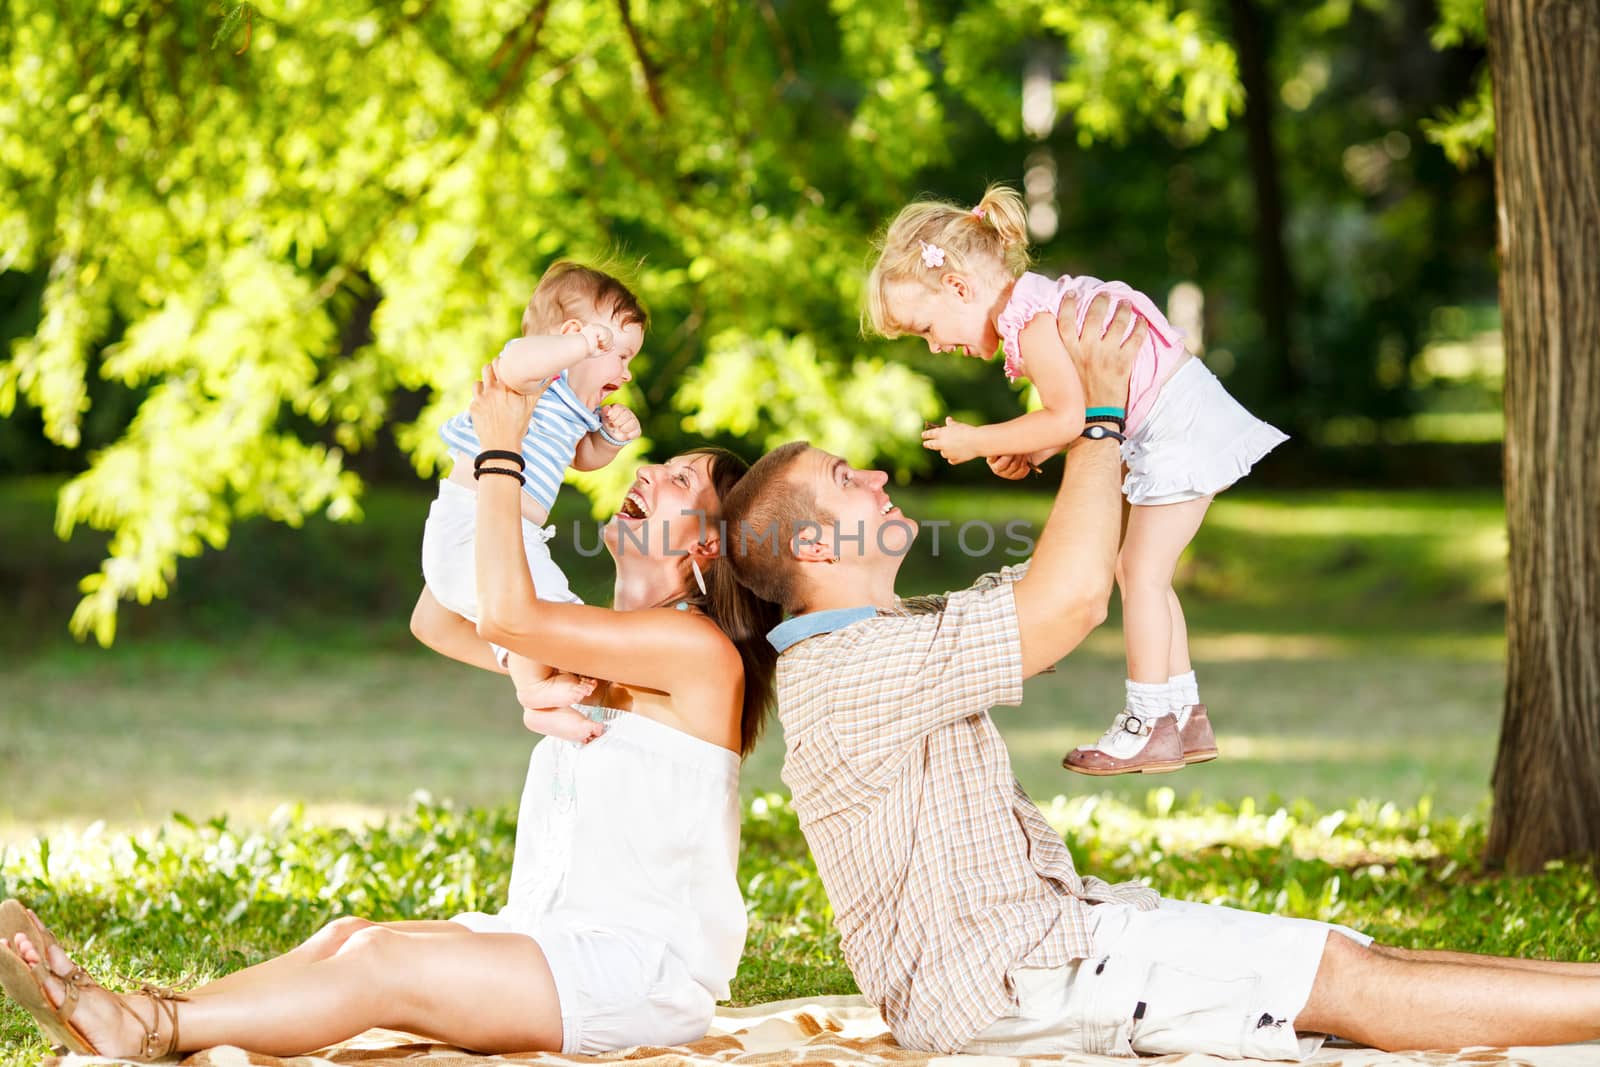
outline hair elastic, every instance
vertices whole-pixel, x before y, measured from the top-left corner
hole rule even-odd
[[[474,470],[474,478],[479,479],[484,473],[504,475],[515,478],[521,485],[526,486],[526,479],[521,472],[507,468],[495,467],[484,467]]]
[[[491,460],[506,460],[516,463],[519,470],[526,470],[526,460],[520,453],[501,449],[480,451],[476,456],[474,462],[475,471],[482,469],[484,462]]]

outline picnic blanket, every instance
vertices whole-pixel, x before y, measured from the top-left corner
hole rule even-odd
[[[394,1031],[372,1030],[352,1040],[306,1056],[284,1058],[262,1055],[224,1045],[183,1058],[182,1067],[469,1067],[625,1063],[632,1067],[731,1064],[937,1064],[941,1067],[1008,1067],[1030,1063],[1113,1067],[1130,1061],[1090,1055],[1031,1060],[1001,1057],[947,1056],[902,1050],[891,1037],[878,1012],[860,996],[836,996],[784,1001],[743,1008],[720,1008],[709,1035],[687,1046],[633,1048],[598,1057],[565,1056],[551,1052],[484,1056]],[[1542,1048],[1476,1049],[1454,1052],[1388,1053],[1340,1044],[1326,1045],[1310,1062],[1321,1067],[1374,1067],[1379,1064],[1426,1065],[1430,1067],[1510,1065],[1533,1067],[1590,1067],[1600,1063],[1600,1043]],[[1189,1055],[1142,1058],[1138,1063],[1206,1067],[1262,1062]],[[52,1061],[59,1067],[77,1067],[113,1061],[69,1055]]]

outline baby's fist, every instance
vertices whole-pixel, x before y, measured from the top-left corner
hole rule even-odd
[[[588,344],[588,358],[593,358],[610,350],[614,342],[614,335],[612,330],[608,325],[598,322],[588,322],[581,328],[580,332]]]
[[[642,433],[642,427],[639,419],[629,408],[619,402],[603,406],[600,410],[600,416],[603,427],[611,437],[626,444],[640,437]]]

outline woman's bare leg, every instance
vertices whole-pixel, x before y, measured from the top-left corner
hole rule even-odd
[[[562,1046],[562,1021],[553,976],[537,942],[520,934],[408,933],[376,925],[353,931],[333,955],[302,967],[281,968],[246,987],[175,1002],[182,1052],[228,1043],[266,1054],[293,1055],[324,1047],[376,1027],[400,1029],[479,1051],[558,1051]],[[170,1023],[140,994],[120,996],[93,985],[84,988],[73,1021],[104,1056],[123,1056],[139,1051],[145,1035],[140,1023],[154,1020],[161,1048],[170,1037]],[[1,951],[15,951],[29,965],[39,960],[38,950],[21,934]],[[48,968],[57,975],[69,974],[73,965],[64,952],[53,946]],[[65,983],[52,979],[48,992],[58,1005],[65,999]]]
[[[1337,1034],[1388,1051],[1476,1046],[1548,1045],[1600,1039],[1600,983],[1592,972],[1561,973],[1506,966],[1490,958],[1484,966],[1396,956],[1393,950],[1368,949],[1341,935],[1330,934],[1308,1003],[1295,1020],[1299,1030]]]
[[[337,952],[356,931],[378,924],[360,917],[346,916],[330,922],[301,944],[281,955],[224,976],[187,992],[188,996],[204,996],[222,992],[231,992],[251,986],[264,977],[273,979],[280,973],[325,959]],[[399,931],[410,933],[460,933],[468,931],[466,927],[449,921],[408,921],[382,924]]]

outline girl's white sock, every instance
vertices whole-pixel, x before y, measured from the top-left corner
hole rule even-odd
[[[1125,707],[1139,717],[1152,721],[1156,718],[1171,713],[1172,709],[1171,686],[1167,683],[1139,683],[1128,679],[1125,683],[1126,688]]]
[[[1192,669],[1186,673],[1169,677],[1168,685],[1172,688],[1172,697],[1175,709],[1183,708],[1200,703],[1197,681],[1195,673]]]

